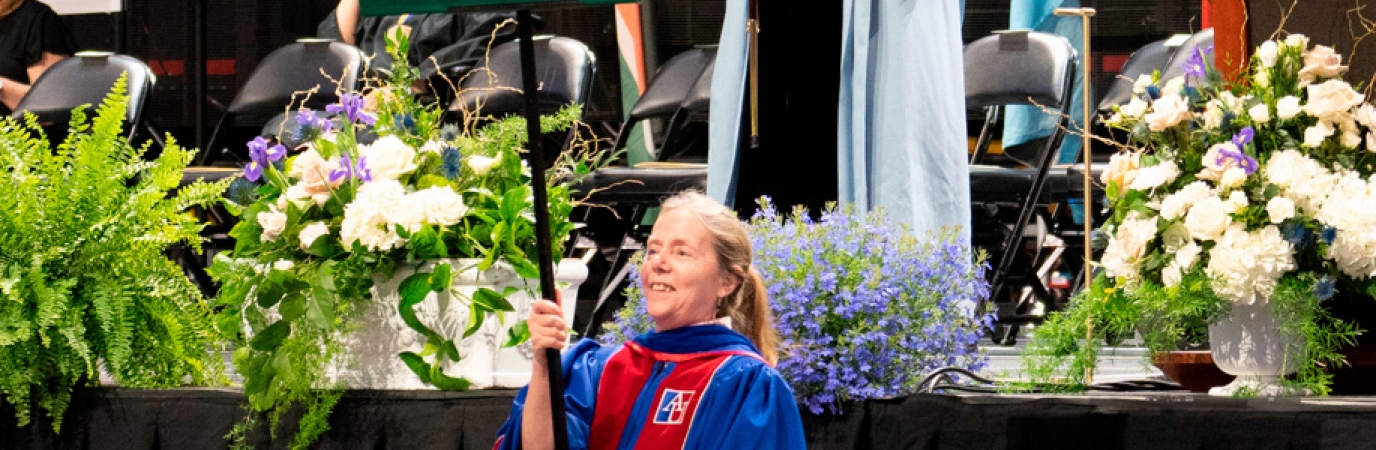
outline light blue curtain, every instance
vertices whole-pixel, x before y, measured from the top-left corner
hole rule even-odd
[[[959,226],[969,235],[970,212],[961,28],[963,3],[946,0],[845,0],[839,113],[838,166],[840,200],[867,209],[882,207],[890,217],[922,232],[946,226]]]
[[[1010,7],[1010,29],[1032,29],[1056,34],[1067,38],[1079,55],[1083,54],[1083,36],[1081,19],[1077,16],[1053,16],[1053,10],[1058,7],[1080,7],[1080,0],[1012,0]],[[1034,106],[1009,106],[1006,111],[1002,144],[1007,147],[1023,143],[1033,139],[1051,135],[1055,128],[1055,118]],[[1072,130],[1080,130],[1083,123],[1083,99],[1082,72],[1076,72],[1071,112]],[[1067,134],[1060,151],[1059,163],[1076,163],[1082,141],[1076,136]],[[1077,66],[1082,66],[1083,56],[1079,57]],[[1087,70],[1083,66],[1077,70]]]
[[[712,78],[711,113],[709,120],[708,196],[728,206],[733,206],[739,170],[739,160],[740,138],[747,71],[749,37],[746,28],[748,20],[748,2],[744,0],[728,0]]]

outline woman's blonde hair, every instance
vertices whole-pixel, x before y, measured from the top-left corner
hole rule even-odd
[[[752,266],[753,250],[745,225],[736,215],[734,211],[697,191],[684,191],[665,200],[661,211],[680,210],[691,212],[710,232],[720,268],[739,281],[735,290],[720,301],[717,307],[717,317],[729,317],[733,328],[751,340],[760,351],[765,360],[772,366],[777,362],[777,336],[773,326],[766,288],[758,271]]]

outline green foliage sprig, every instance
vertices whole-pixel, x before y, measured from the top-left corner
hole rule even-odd
[[[126,78],[121,77],[89,123],[83,108],[73,112],[68,137],[53,151],[33,115],[21,123],[7,117],[0,122],[0,172],[9,182],[0,192],[0,391],[15,408],[21,426],[31,421],[34,404],[48,412],[58,431],[75,386],[97,383],[102,368],[123,387],[162,387],[226,382],[219,352],[212,353],[219,334],[201,294],[163,252],[172,244],[187,244],[199,249],[201,222],[187,212],[188,207],[213,205],[230,180],[180,186],[183,169],[191,162],[195,151],[180,147],[169,136],[160,156],[151,161],[143,159],[149,147],[132,148],[123,130],[126,107]]]

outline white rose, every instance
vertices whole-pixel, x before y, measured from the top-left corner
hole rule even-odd
[[[1266,208],[1271,222],[1275,224],[1279,224],[1288,219],[1292,218],[1295,213],[1295,205],[1293,201],[1287,198],[1278,196],[1271,199],[1268,203]]]
[[[419,205],[425,223],[436,225],[452,225],[457,223],[467,214],[467,208],[463,201],[463,197],[448,187],[440,186],[426,189],[408,195],[406,201],[415,203]]]
[[[1257,87],[1265,88],[1269,86],[1269,73],[1266,71],[1258,71],[1254,77],[1254,81]]]
[[[467,158],[467,163],[477,176],[485,176],[499,161],[498,159],[479,155],[473,155]]]
[[[1245,170],[1239,167],[1232,167],[1226,170],[1225,170],[1220,180],[1220,187],[1224,189],[1232,189],[1241,186],[1245,181],[1247,177]]]
[[[275,270],[284,271],[288,271],[295,267],[294,262],[288,260],[279,260],[273,263],[273,267]]]
[[[1302,111],[1300,105],[1300,98],[1293,96],[1287,96],[1277,100],[1276,111],[1277,117],[1282,120],[1288,120],[1296,116]]]
[[[1337,122],[1347,121],[1349,111],[1362,103],[1364,96],[1354,91],[1348,83],[1340,80],[1329,80],[1322,83],[1310,85],[1306,88],[1308,95],[1308,103],[1301,109],[1307,113],[1322,120]]]
[[[1332,48],[1318,44],[1315,48],[1305,53],[1303,57],[1304,66],[1298,74],[1302,84],[1310,83],[1320,77],[1325,78],[1335,78],[1348,69],[1341,64],[1341,55],[1337,54]]]
[[[1109,276],[1120,277],[1136,277],[1136,264],[1145,252],[1146,245],[1155,238],[1158,219],[1154,217],[1147,219],[1139,219],[1136,214],[1131,214],[1117,228],[1114,236],[1105,250],[1101,261]]]
[[[1366,143],[1366,148],[1368,152],[1376,153],[1376,132],[1367,132],[1365,141]]]
[[[1227,200],[1227,204],[1230,209],[1229,213],[1236,214],[1241,213],[1249,205],[1249,200],[1246,195],[1246,194],[1239,190],[1236,190],[1231,192]]]
[[[415,160],[417,154],[415,150],[395,136],[388,136],[377,139],[372,145],[359,146],[360,159],[374,180],[384,179],[397,180],[404,174],[414,171],[417,167]]]
[[[1262,124],[1269,122],[1270,118],[1268,105],[1263,102],[1254,106],[1248,110],[1248,115],[1255,123]]]
[[[1119,111],[1124,117],[1135,118],[1140,118],[1147,110],[1149,104],[1141,98],[1134,96],[1127,104],[1119,107]]]
[[[1146,88],[1153,85],[1152,74],[1142,74],[1134,81],[1133,88],[1133,93],[1138,95],[1145,94]]]
[[[1160,132],[1193,117],[1187,101],[1178,95],[1172,94],[1166,94],[1152,103],[1151,112],[1144,117],[1151,131]]]
[[[1158,165],[1144,168],[1138,170],[1136,178],[1129,185],[1129,189],[1138,190],[1150,190],[1175,180],[1179,174],[1179,169],[1172,161],[1161,161]]]
[[[1116,183],[1120,188],[1124,188],[1134,180],[1140,164],[1140,153],[1124,153],[1120,152],[1112,156],[1108,167],[1101,175],[1101,181],[1105,184]]]
[[[323,222],[312,222],[303,227],[299,234],[300,247],[304,250],[309,248],[320,237],[329,235],[330,231],[327,225]]]
[[[1305,35],[1296,33],[1297,34],[1290,34],[1285,40],[1285,44],[1290,47],[1297,48],[1302,50],[1306,49],[1309,41]]]
[[[1278,45],[1273,41],[1266,41],[1258,47],[1256,54],[1261,62],[1262,67],[1269,68],[1274,66],[1278,57]]]
[[[1214,195],[1194,203],[1187,214],[1184,225],[1194,239],[1201,240],[1214,240],[1222,236],[1232,222],[1231,218],[1228,213],[1232,207]]]
[[[278,211],[274,206],[269,211],[261,212],[257,215],[257,222],[263,230],[260,240],[268,242],[276,241],[283,231],[285,230],[288,218],[286,214]]]
[[[1367,128],[1376,128],[1376,107],[1374,107],[1369,103],[1363,103],[1354,112],[1353,116],[1356,121]]]
[[[1330,122],[1320,120],[1315,126],[1308,127],[1305,131],[1302,146],[1312,148],[1320,147],[1324,141],[1336,131]]]

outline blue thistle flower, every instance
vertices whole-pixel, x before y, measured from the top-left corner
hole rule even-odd
[[[1337,229],[1331,226],[1327,226],[1322,229],[1321,236],[1325,244],[1331,245],[1336,239],[1337,235]]]
[[[225,197],[232,202],[238,205],[249,205],[257,201],[258,197],[257,190],[257,185],[253,182],[244,178],[235,178],[226,190]]]
[[[458,138],[459,134],[459,127],[455,124],[446,124],[441,128],[440,135],[441,140],[445,142],[451,142]]]
[[[1320,302],[1325,302],[1331,299],[1336,293],[1336,280],[1328,275],[1324,275],[1317,280],[1314,287],[1314,293]]]
[[[441,161],[440,172],[446,179],[453,180],[458,180],[460,176],[463,165],[462,153],[457,148],[451,147],[445,147],[441,152]]]

